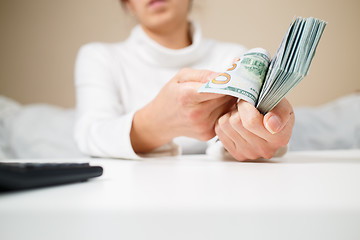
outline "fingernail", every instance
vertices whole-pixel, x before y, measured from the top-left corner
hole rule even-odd
[[[271,133],[274,134],[280,131],[281,127],[281,122],[280,118],[275,115],[273,115],[266,121],[265,125],[266,129]]]

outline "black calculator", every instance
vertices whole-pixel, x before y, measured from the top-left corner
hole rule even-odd
[[[92,166],[88,163],[37,163],[33,162],[29,163],[15,162],[0,162],[0,191],[17,190],[35,188],[69,183],[86,181],[90,178],[101,176],[103,172],[103,168],[99,166]]]

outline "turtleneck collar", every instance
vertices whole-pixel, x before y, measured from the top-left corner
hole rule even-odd
[[[200,27],[196,22],[191,22],[192,44],[187,47],[180,49],[171,49],[164,47],[153,40],[146,34],[140,25],[135,26],[126,42],[127,42],[140,58],[152,65],[156,66],[169,67],[185,67],[190,65],[196,61],[203,56],[207,52],[206,48],[203,43],[202,35]]]

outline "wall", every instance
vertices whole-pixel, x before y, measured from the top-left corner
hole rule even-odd
[[[60,1],[50,0],[0,0],[0,94],[13,98],[22,103],[44,102],[72,108],[75,103],[73,80],[74,62],[78,49],[82,44],[93,41],[102,41],[111,42],[124,40],[135,23],[130,15],[122,11],[118,0],[64,0]],[[313,105],[321,104],[360,89],[358,73],[360,50],[360,13],[360,1],[356,0],[311,0],[296,1],[290,0],[259,0],[255,1],[207,0],[194,0],[192,17],[202,24],[204,35],[211,38],[240,43],[250,48],[260,46],[265,48],[274,54],[294,16],[312,16],[324,19],[329,22],[319,46],[308,76],[287,96],[294,106]]]

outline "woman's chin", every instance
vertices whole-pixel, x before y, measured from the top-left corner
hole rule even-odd
[[[160,31],[165,30],[166,30],[171,27],[175,26],[178,21],[168,16],[160,16],[158,17],[153,19],[148,25],[150,27],[154,30]]]

